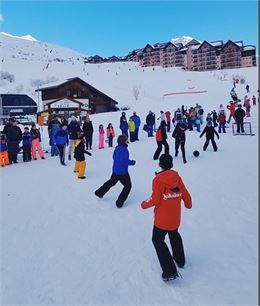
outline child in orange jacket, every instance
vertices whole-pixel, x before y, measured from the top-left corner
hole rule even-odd
[[[182,239],[178,231],[181,219],[181,202],[183,199],[185,207],[189,209],[192,208],[192,199],[181,178],[177,172],[171,169],[173,166],[173,159],[171,155],[167,154],[162,154],[159,160],[159,165],[162,169],[153,180],[152,191],[152,196],[147,200],[142,202],[141,207],[144,209],[155,206],[154,211],[154,224],[152,240],[161,266],[163,272],[162,277],[164,281],[172,280],[179,276],[175,263],[181,268],[185,265],[185,258]],[[172,250],[172,256],[165,242],[165,235],[168,234]]]

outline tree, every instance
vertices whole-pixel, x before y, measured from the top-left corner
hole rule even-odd
[[[141,86],[139,85],[134,85],[132,91],[134,97],[136,101],[137,101],[140,94],[141,88]]]

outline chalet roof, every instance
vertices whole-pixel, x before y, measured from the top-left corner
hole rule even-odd
[[[238,42],[234,42],[230,40],[229,40],[223,45],[222,49],[224,49],[228,44],[232,44],[236,46],[238,48],[242,47],[243,45],[244,44],[240,41]]]
[[[196,50],[201,46],[199,45],[192,45],[191,48],[191,50]]]
[[[212,47],[213,48],[215,47],[210,43],[208,41],[204,40],[201,44],[198,49],[202,47],[204,45],[208,45]]]
[[[41,91],[48,89],[57,88],[63,85],[72,81],[77,80],[84,83],[84,84],[92,89],[92,90],[101,95],[104,97],[108,98],[115,102],[115,104],[119,104],[114,99],[108,96],[96,88],[78,77],[73,77],[75,78],[70,78],[66,80],[54,82],[48,84],[49,86],[39,88],[35,90],[36,92]]]
[[[197,45],[202,43],[201,42],[195,39],[192,39],[192,40],[188,42],[185,46],[186,47],[193,45]]]
[[[3,107],[7,106],[11,107],[9,106],[26,106],[35,107],[37,110],[37,104],[32,98],[27,95],[21,94],[0,94],[0,95],[2,99],[2,105]]]

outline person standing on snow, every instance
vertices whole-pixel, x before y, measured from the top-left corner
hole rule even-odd
[[[86,143],[86,147],[87,151],[89,148],[91,151],[92,147],[93,134],[94,130],[93,127],[92,122],[89,117],[86,117],[86,119],[84,123],[82,129],[83,127],[83,131],[85,135]]]
[[[109,180],[106,182],[99,188],[95,191],[95,195],[101,199],[110,189],[112,187],[116,185],[119,180],[124,187],[121,192],[116,201],[116,207],[121,208],[126,200],[131,190],[132,186],[130,176],[128,172],[128,166],[132,166],[136,164],[135,160],[129,160],[129,152],[127,148],[128,146],[128,139],[126,135],[122,134],[122,135],[118,136],[117,142],[118,144],[115,149],[113,155],[113,167],[112,174]]]
[[[237,126],[237,133],[240,133],[240,128],[242,133],[246,132],[244,130],[244,122],[245,112],[242,108],[242,105],[240,104],[238,104],[238,108],[235,112],[235,114],[234,114]]]
[[[59,153],[60,161],[61,165],[62,165],[66,166],[65,161],[65,154],[66,144],[68,147],[69,143],[68,132],[66,123],[65,125],[64,123],[60,128],[56,129],[53,136],[53,144],[57,146]]]
[[[139,128],[141,124],[141,120],[139,116],[135,113],[137,112],[133,112],[133,114],[130,118],[134,121],[135,127],[135,141],[138,141],[139,139],[138,132],[139,134]]]
[[[162,150],[162,146],[164,146],[164,152],[165,154],[169,154],[169,146],[167,142],[167,137],[165,121],[162,121],[156,132],[156,136],[157,148],[154,154],[153,159],[156,160],[158,159]]]
[[[221,111],[219,115],[218,114],[218,118],[217,120],[219,123],[218,132],[221,133],[221,128],[223,131],[223,133],[226,133],[225,128],[226,119],[224,111]]]
[[[206,126],[200,136],[200,139],[206,132],[206,141],[203,147],[203,151],[207,151],[206,150],[208,146],[210,141],[211,141],[214,151],[216,152],[218,148],[217,147],[216,143],[214,139],[214,135],[215,133],[217,137],[219,140],[219,135],[213,126],[211,121],[208,121],[207,125]]]
[[[178,155],[179,146],[181,146],[182,155],[184,164],[187,163],[185,153],[185,144],[186,138],[185,131],[187,130],[187,126],[182,123],[178,123],[175,128],[173,132],[172,136],[175,140],[175,157],[179,156]]]
[[[171,170],[173,166],[173,159],[171,155],[165,154],[160,156],[159,165],[161,167],[162,171],[156,174],[155,178],[153,180],[151,197],[147,200],[141,203],[141,208],[146,209],[154,206],[154,223],[152,241],[154,246],[163,272],[161,277],[165,282],[179,277],[176,265],[180,268],[183,268],[185,264],[185,256],[183,244],[181,236],[178,231],[181,221],[181,202],[183,201],[186,208],[191,209],[192,207],[192,199],[181,178],[177,172],[173,170]],[[165,237],[168,233],[171,247],[172,255],[165,241]]]
[[[41,144],[41,135],[39,129],[37,129],[35,124],[33,124],[30,132],[32,136],[32,141],[31,145],[32,151],[32,156],[35,161],[36,159],[36,149],[39,155],[40,155],[41,159],[45,159]]]
[[[152,111],[150,109],[148,116],[147,114],[146,119],[147,129],[148,137],[153,137],[153,133],[155,122],[155,117]]]
[[[247,83],[246,88],[247,93],[249,93],[249,85]]]
[[[78,132],[81,132],[81,129],[79,124],[75,116],[71,116],[70,121],[69,125],[68,123],[69,142],[69,148],[68,159],[71,160],[71,156],[74,151],[75,145],[77,140],[77,136]]]
[[[166,111],[165,113],[167,128],[167,132],[170,132],[171,122],[171,115],[170,111]]]

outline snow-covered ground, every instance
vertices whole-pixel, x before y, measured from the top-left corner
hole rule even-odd
[[[101,200],[96,199],[93,192],[111,176],[113,148],[97,149],[98,125],[102,123],[106,127],[110,121],[119,135],[119,112],[91,115],[95,130],[92,157],[87,156],[86,180],[79,180],[73,171],[74,161],[67,161],[67,167],[60,166],[58,158],[46,153],[46,159],[23,163],[20,155],[18,164],[0,168],[1,190],[1,277],[1,304],[34,305],[58,304],[77,305],[230,305],[257,305],[258,291],[258,171],[258,106],[252,106],[252,117],[248,119],[256,136],[233,136],[231,127],[217,140],[218,152],[213,152],[211,145],[206,152],[201,151],[205,138],[200,139],[197,131],[187,131],[186,152],[188,164],[183,164],[180,156],[174,159],[174,169],[178,171],[192,196],[193,210],[183,208],[180,232],[183,238],[187,262],[184,268],[179,270],[184,278],[168,283],[162,282],[160,266],[151,240],[153,221],[153,209],[142,210],[139,203],[150,196],[154,172],[159,170],[158,163],[152,159],[156,146],[154,138],[148,138],[142,130],[139,142],[129,144],[130,159],[136,159],[136,165],[129,168],[133,186],[129,197],[122,209],[116,208],[115,201],[122,187],[118,184]],[[244,76],[251,89],[250,96],[257,94],[258,84],[257,68],[200,73],[183,71],[176,69],[151,68],[141,69],[136,63],[118,64],[88,65],[88,74],[84,79],[119,100],[122,105],[130,105],[127,118],[136,110],[143,122],[150,108],[158,115],[159,110],[174,110],[183,104],[189,107],[199,102],[207,112],[218,108],[219,103],[228,104],[233,75]],[[84,74],[81,65],[76,69],[74,64],[58,70],[55,76],[64,78]],[[189,90],[203,91],[207,93],[163,97],[164,94]],[[23,88],[29,87],[29,78],[38,76],[32,65],[24,78]],[[134,100],[131,90],[134,84],[141,85],[140,99]],[[246,84],[238,84],[237,91],[239,97],[244,98]],[[18,86],[22,65],[19,61],[19,68],[9,73],[15,73]],[[42,131],[45,136],[43,144],[45,150],[49,150],[45,127]],[[174,154],[174,141],[169,133],[170,152]],[[197,159],[191,153],[196,149],[201,152]]]

